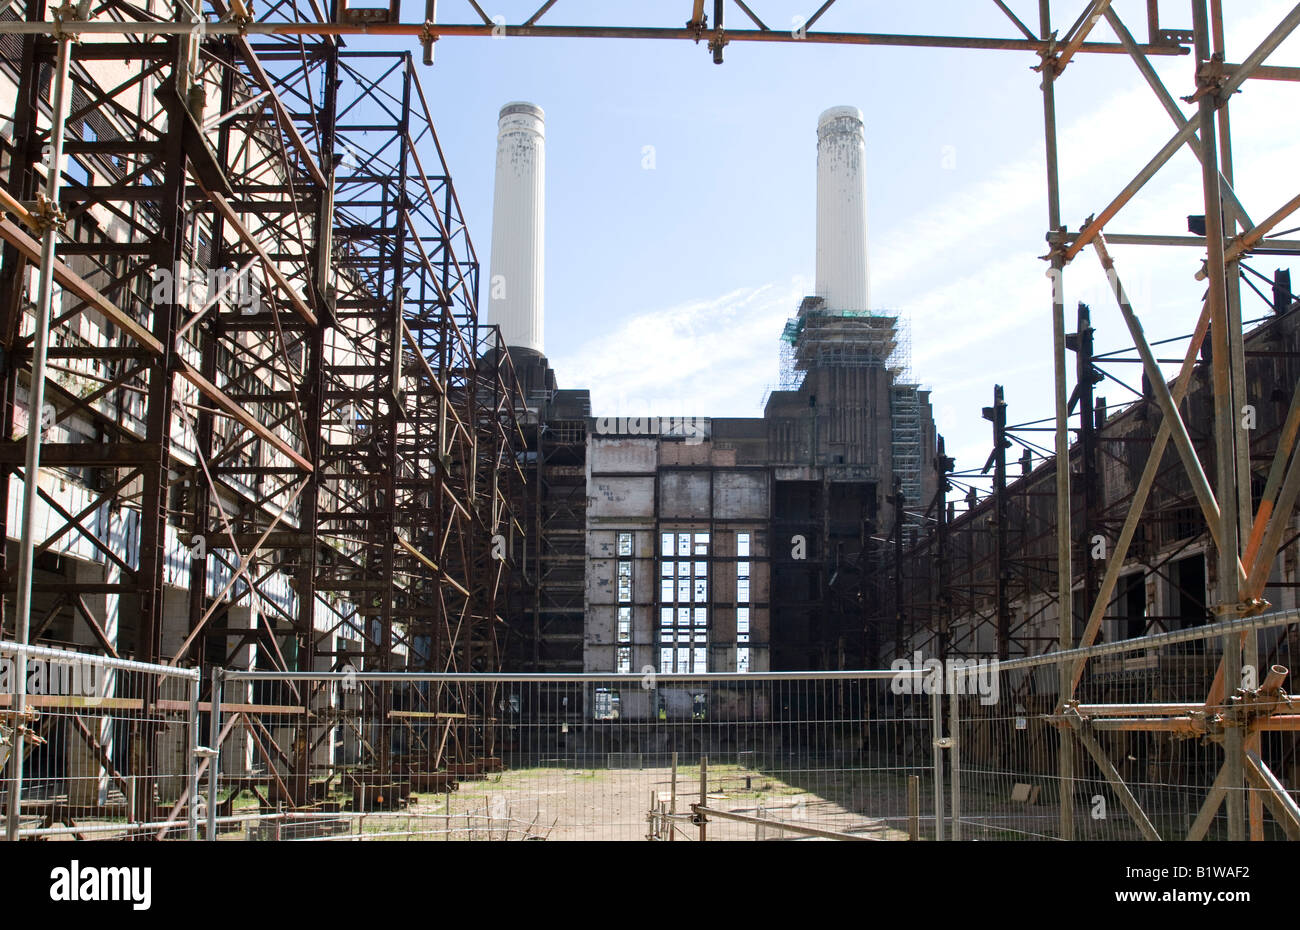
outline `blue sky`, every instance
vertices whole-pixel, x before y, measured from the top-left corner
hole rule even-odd
[[[777,379],[780,326],[814,285],[815,121],[824,108],[845,103],[861,107],[866,121],[872,304],[910,320],[914,377],[934,390],[935,417],[961,467],[979,467],[991,443],[979,409],[990,401],[994,381],[1005,384],[1013,423],[1051,415],[1050,294],[1042,260],[1046,221],[1041,98],[1032,53],[733,43],[716,67],[702,44],[646,41],[446,38],[437,44],[437,63],[421,77],[480,258],[488,263],[497,111],[508,100],[529,100],[545,108],[547,123],[546,349],[563,387],[591,387],[595,414],[759,416],[764,393]],[[1077,57],[1057,86],[1064,218],[1072,229],[1106,204],[1175,130],[1125,55]],[[1239,193],[1254,218],[1261,219],[1293,194],[1300,149],[1296,85],[1256,81],[1232,102]],[[1118,268],[1152,339],[1189,332],[1199,308],[1198,253],[1191,249],[1113,248]],[[819,28],[1009,36],[1012,28],[990,0],[889,5],[840,2],[819,22]],[[1201,213],[1198,163],[1186,149],[1110,227],[1113,231],[1186,233],[1186,214]],[[591,3],[561,0],[544,21],[561,25],[607,21],[677,27],[688,17],[689,3]],[[1090,250],[1066,271],[1067,312],[1080,300],[1091,303],[1100,351],[1130,342]],[[1260,0],[1229,14],[1228,58],[1240,62],[1292,4]],[[762,0],[749,4],[776,29],[820,4]],[[1191,93],[1192,61],[1186,56],[1155,61],[1172,94]],[[484,2],[487,13],[521,22],[540,2]],[[1115,6],[1140,39],[1146,32],[1141,0],[1116,0]],[[439,3],[441,21],[473,22],[474,13],[463,0]],[[1293,36],[1271,63],[1300,65],[1300,44]],[[1012,7],[1035,28],[1037,3],[1013,0]],[[1253,265],[1268,274],[1288,260],[1262,256]],[[1166,4],[1166,18],[1191,17],[1185,3]],[[1248,296],[1246,316],[1261,316],[1262,304]],[[1113,403],[1124,398],[1121,387],[1106,385]],[[1071,18],[1084,6],[1056,2]],[[405,20],[421,15],[408,1]],[[1111,39],[1103,23],[1093,36]]]

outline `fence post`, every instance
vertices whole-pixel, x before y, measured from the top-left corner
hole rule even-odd
[[[707,807],[707,756],[701,754],[700,761],[700,807]],[[702,811],[697,811],[697,821],[699,829],[699,839],[702,843],[707,840],[707,815]]]
[[[676,815],[677,800],[678,752],[674,751],[671,758],[671,777],[670,814]],[[676,831],[675,820],[670,818],[668,821],[668,837],[669,841],[674,841]]]
[[[199,706],[199,693],[201,685],[201,674],[197,674],[189,682],[190,699],[189,714],[189,768],[188,788],[189,796],[187,817],[189,841],[196,841],[198,832],[197,809],[199,794],[199,776],[198,771],[199,763],[198,742]]]
[[[20,826],[21,801],[23,786],[24,745],[25,709],[27,666],[27,653],[20,647],[14,653],[12,713],[7,717],[11,724],[6,791],[6,818],[5,833],[7,842],[17,842]]]
[[[944,843],[944,687],[936,682],[935,688],[930,697],[932,745],[935,749],[935,843]]]
[[[920,838],[920,775],[908,775],[908,784],[909,840],[917,842]]]
[[[951,836],[954,841],[962,840],[961,831],[960,748],[959,728],[960,724],[960,694],[957,688],[953,688],[949,698],[950,779],[951,785],[951,807],[952,825]]]
[[[217,827],[216,822],[220,757],[221,707],[223,696],[224,670],[217,666],[212,672],[212,688],[210,708],[210,732],[211,754],[209,758],[208,781],[207,840],[216,841]]]

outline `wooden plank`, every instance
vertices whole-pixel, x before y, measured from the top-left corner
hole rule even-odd
[[[222,713],[235,714],[239,713],[273,715],[303,715],[306,709],[299,705],[286,705],[231,703],[222,701],[221,706]],[[174,712],[188,712],[191,704],[187,701],[162,699],[152,705],[161,711]],[[199,712],[206,713],[211,712],[211,702],[199,702]]]
[[[144,705],[142,699],[93,696],[63,695],[41,695],[29,694],[25,696],[26,706],[58,709],[99,710],[125,710],[144,711]],[[11,707],[15,696],[11,694],[0,694],[0,707]],[[183,703],[188,710],[188,702],[178,702]]]

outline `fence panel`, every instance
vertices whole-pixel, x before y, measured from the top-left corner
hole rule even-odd
[[[0,642],[0,770],[6,774],[0,808],[18,838],[51,837],[101,839],[154,836],[160,838],[194,837],[202,803],[190,804],[194,794],[198,671],[117,660],[78,652]],[[15,789],[17,728],[22,727],[23,757],[20,786]],[[20,797],[16,818],[10,817],[11,797]]]
[[[227,672],[223,705],[247,707],[222,721],[221,774],[215,810],[219,838],[499,840],[546,839],[697,840],[701,835],[697,804],[722,813],[707,817],[704,833],[711,839],[793,839],[826,832],[883,840],[909,837],[909,789],[919,795],[916,829],[924,836],[934,835],[932,716],[928,697],[894,694],[888,673],[660,676],[514,676],[335,673],[322,675]],[[275,747],[310,746],[310,752],[292,759]]]
[[[1048,656],[997,663],[993,700],[967,692],[950,697],[959,703],[961,827],[965,839],[1058,839],[1069,832],[1078,840],[1185,839],[1228,839],[1225,792],[1215,788],[1226,759],[1224,740],[1234,726],[1243,734],[1246,778],[1229,792],[1246,796],[1251,839],[1300,839],[1297,801],[1300,784],[1299,718],[1284,688],[1300,651],[1300,626],[1294,612],[1137,638],[1073,653],[1075,660],[1086,657],[1072,703],[1059,706],[1061,660]],[[1209,702],[1222,657],[1225,628],[1233,637],[1256,638],[1257,662],[1243,668],[1243,677]],[[1074,740],[1074,770],[1064,777],[1057,765],[1061,738]],[[1072,800],[1073,817],[1062,818],[1061,794]]]
[[[1289,612],[1012,661],[899,661],[893,669],[860,672],[614,676],[218,672],[211,700],[200,705],[198,672],[0,642],[0,765],[9,761],[18,726],[26,727],[17,837],[329,840],[736,839],[1222,839],[1229,835],[1227,798],[1239,800],[1250,838],[1300,840],[1300,711],[1285,690],[1300,647],[1300,611]],[[1214,689],[1225,636],[1244,637],[1255,662],[1223,693]],[[1241,735],[1242,782],[1229,789],[1225,747],[1234,730]],[[1080,677],[1070,702],[1059,702],[1062,666]],[[1074,744],[1074,769],[1060,772],[1061,740]],[[0,808],[7,817],[15,791],[10,764]]]

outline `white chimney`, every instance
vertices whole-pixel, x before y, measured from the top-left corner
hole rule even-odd
[[[837,106],[822,112],[818,124],[816,263],[816,295],[825,298],[828,310],[868,310],[868,297],[865,138],[862,112],[857,107]]]
[[[532,103],[516,102],[506,104],[500,111],[494,197],[492,241],[488,286],[489,304],[488,323],[499,324],[506,347],[525,348],[543,353],[545,152],[544,148],[544,110]]]

